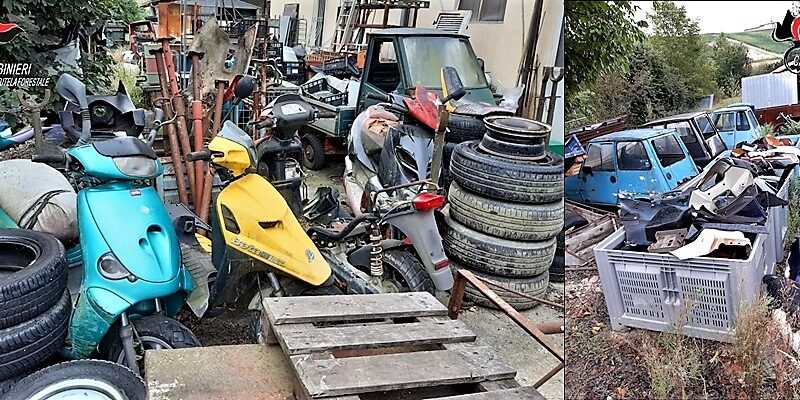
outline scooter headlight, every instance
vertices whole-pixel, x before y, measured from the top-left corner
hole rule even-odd
[[[98,270],[103,277],[113,280],[118,280],[132,277],[135,278],[116,258],[112,253],[105,253],[98,261]]]
[[[112,159],[119,171],[128,176],[140,178],[149,178],[156,175],[157,167],[156,160],[145,157],[119,157]]]

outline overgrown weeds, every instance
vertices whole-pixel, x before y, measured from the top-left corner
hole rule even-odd
[[[762,291],[757,298],[740,307],[733,335],[734,340],[732,348],[732,355],[739,375],[737,380],[742,386],[743,392],[751,398],[758,395],[764,385],[768,370],[768,362],[773,351],[780,333],[770,315],[769,305],[770,299]]]
[[[680,322],[674,326],[674,332],[667,332],[660,334],[650,333],[643,336],[641,347],[641,356],[644,361],[650,378],[653,395],[658,399],[672,399],[677,398],[684,399],[695,398],[689,392],[688,388],[693,385],[693,381],[702,381],[702,363],[699,350],[696,341],[683,334],[683,322],[686,318],[680,318]]]

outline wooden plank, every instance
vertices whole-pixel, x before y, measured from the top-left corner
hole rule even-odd
[[[521,385],[514,379],[504,379],[502,380],[485,381],[478,384],[482,391],[490,391],[510,389],[517,388]]]
[[[438,398],[436,400],[545,400],[545,397],[534,388],[532,387],[521,387],[519,388],[509,389],[461,395]]]
[[[318,354],[289,356],[293,365],[308,394],[313,398],[320,398],[383,391],[466,383],[475,383],[484,381],[513,378],[517,372],[488,347],[465,345],[451,345],[447,350],[427,351],[335,359],[325,358]]]
[[[447,308],[428,292],[413,292],[411,293],[397,293],[381,294],[318,296],[267,298],[263,300],[264,309],[269,319],[274,325],[296,323],[349,321],[371,319],[409,317],[442,316],[447,314]]]
[[[438,344],[475,341],[476,336],[462,321],[445,319],[443,320],[428,320],[410,323],[398,324],[370,324],[351,326],[340,326],[317,328],[310,324],[297,325],[293,324],[275,325],[275,333],[288,355],[305,354],[314,352],[378,348],[411,345]]]

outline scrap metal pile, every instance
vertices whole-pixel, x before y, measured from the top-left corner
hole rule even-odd
[[[620,198],[620,218],[625,230],[625,250],[659,253],[669,253],[681,260],[706,256],[720,258],[747,259],[757,234],[770,234],[769,219],[770,208],[788,205],[787,199],[779,194],[785,183],[793,174],[794,168],[800,161],[800,149],[768,135],[751,143],[742,143],[732,150],[729,156],[719,158],[708,166],[701,174],[670,192],[654,195],[648,200]]]

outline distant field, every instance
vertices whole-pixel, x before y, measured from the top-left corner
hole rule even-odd
[[[770,29],[747,32],[726,33],[726,36],[730,38],[750,45],[773,53],[782,54],[789,48],[789,44],[784,42],[777,42],[772,39],[771,35],[772,29]],[[713,42],[720,34],[716,33],[702,34],[704,40],[708,43]]]

